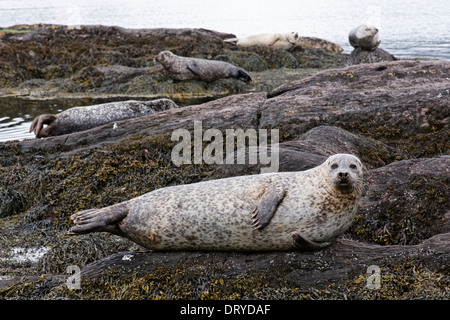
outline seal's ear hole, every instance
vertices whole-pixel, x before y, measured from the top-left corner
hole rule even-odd
[[[335,163],[331,165],[331,168],[334,169],[338,168],[338,164]]]
[[[387,66],[381,66],[375,69],[377,71],[382,71],[387,69]]]

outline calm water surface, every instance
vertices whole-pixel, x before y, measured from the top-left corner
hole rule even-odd
[[[319,37],[341,44],[347,54],[352,51],[348,41],[348,31],[362,23],[370,23],[379,27],[382,42],[380,47],[399,57],[436,57],[450,60],[450,1],[444,0],[349,0],[345,1],[327,0],[304,1],[298,0],[228,0],[224,1],[184,0],[145,1],[137,0],[117,1],[95,0],[79,0],[75,2],[43,0],[0,0],[0,27],[22,24],[48,23],[70,25],[100,24],[105,25],[116,25],[131,28],[205,28],[234,34],[240,37],[258,33],[298,31],[300,35]],[[0,99],[0,142],[15,139],[33,138],[32,134],[27,133],[31,120],[36,116],[43,113],[55,113],[73,106],[86,105],[86,101],[30,101],[19,99],[7,101]]]

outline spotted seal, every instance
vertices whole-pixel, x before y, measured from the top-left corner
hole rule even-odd
[[[357,157],[347,154],[337,154],[330,157],[322,164],[309,170],[297,172],[271,173],[234,177],[158,189],[133,199],[104,208],[86,210],[73,214],[71,218],[75,224],[68,233],[74,235],[96,232],[108,232],[124,237],[153,250],[193,250],[242,251],[287,250],[295,249],[306,250],[317,250],[325,247],[347,230],[354,218],[362,188],[363,175],[361,162]]]
[[[340,45],[320,38],[312,37],[299,36],[297,32],[293,32],[289,33],[263,34],[254,35],[242,38],[235,38],[225,39],[223,42],[232,43],[240,47],[244,47],[259,46],[276,48],[281,49],[290,49],[296,46],[300,46],[306,49],[320,49],[335,53],[340,53],[344,50]]]
[[[225,39],[224,42],[234,44],[240,47],[262,46],[267,47],[280,48],[284,49],[291,48],[295,43],[299,37],[297,32],[292,32],[288,33],[272,33],[251,35],[246,37],[240,38],[233,38]]]
[[[169,51],[162,51],[156,56],[155,60],[163,66],[165,72],[169,78],[179,81],[194,80],[201,80],[207,82],[212,82],[219,79],[226,78],[232,78],[247,82],[252,81],[251,77],[247,71],[230,63],[222,61],[184,57],[178,56]]]
[[[374,51],[378,47],[381,42],[379,39],[379,30],[375,26],[363,24],[351,30],[349,34],[349,43],[355,48],[359,48],[365,51]]]
[[[330,41],[314,37],[298,37],[297,41],[294,43],[296,46],[300,46],[306,49],[321,49],[330,52],[335,53],[339,53],[343,52],[343,47],[338,44],[334,43]]]
[[[168,99],[159,99],[151,101],[137,101],[133,100],[100,104],[96,105],[70,108],[58,114],[44,114],[40,115],[34,119],[30,126],[29,132],[34,132],[37,139],[38,138],[61,135],[86,130],[112,122],[134,118],[156,113],[157,111],[161,111],[178,107],[175,103]]]

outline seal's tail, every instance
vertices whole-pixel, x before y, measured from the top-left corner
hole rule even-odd
[[[75,224],[68,233],[70,235],[76,235],[94,232],[109,232],[118,235],[123,236],[123,232],[119,229],[118,224],[122,219],[126,217],[128,213],[128,209],[126,204],[120,203],[115,205],[99,209],[90,209],[78,212],[72,215],[71,219]]]

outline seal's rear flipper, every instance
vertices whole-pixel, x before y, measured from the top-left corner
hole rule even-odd
[[[238,42],[239,38],[229,38],[222,41],[226,42],[224,43],[229,43],[236,44]]]
[[[293,232],[291,235],[294,241],[294,243],[295,247],[301,251],[314,251],[322,249],[331,245],[331,242],[314,242],[306,239],[300,235],[296,232]]]
[[[120,203],[115,205],[99,209],[91,209],[78,212],[72,215],[71,219],[75,224],[68,233],[70,235],[76,235],[94,232],[109,232],[120,236],[124,236],[122,232],[117,225],[122,219],[126,217],[128,213],[128,209],[126,204]]]
[[[252,78],[251,77],[247,71],[241,68],[238,71],[238,78],[236,79],[246,82],[251,82],[252,80]]]

